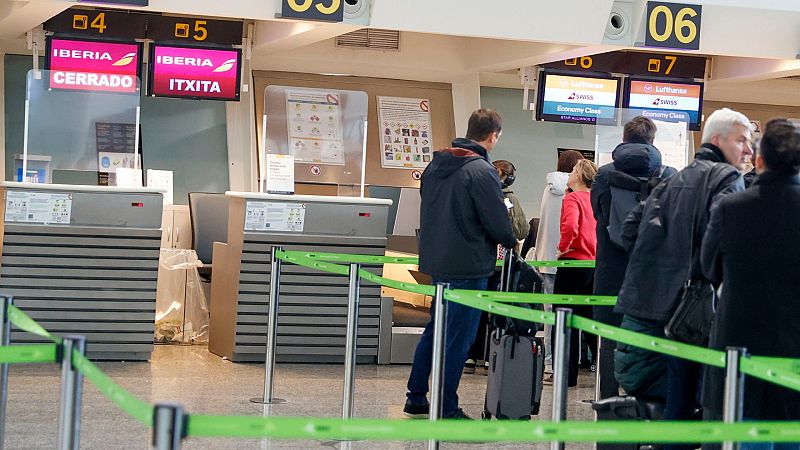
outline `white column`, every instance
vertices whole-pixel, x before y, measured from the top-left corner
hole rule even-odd
[[[456,130],[456,136],[462,137],[466,134],[467,128],[467,124],[470,114],[481,107],[480,94],[480,74],[476,72],[464,77],[461,81],[452,83],[454,119]]]

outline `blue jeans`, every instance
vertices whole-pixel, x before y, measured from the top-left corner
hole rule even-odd
[[[452,302],[446,302],[443,396],[442,417],[452,416],[458,410],[458,398],[457,391],[467,354],[475,339],[480,318],[481,311],[467,306]],[[408,390],[407,396],[413,404],[422,404],[426,402],[426,396],[429,390],[429,379],[432,368],[433,325],[436,311],[431,307],[431,319],[426,326],[416,349],[412,367],[407,386]],[[488,278],[478,278],[476,279],[434,279],[432,284],[441,283],[449,283],[451,289],[487,290]]]

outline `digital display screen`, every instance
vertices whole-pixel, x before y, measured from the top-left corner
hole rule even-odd
[[[540,78],[537,107],[537,120],[583,124],[612,123],[616,118],[618,103],[618,90],[620,82],[619,78],[612,77],[577,75],[567,75],[559,73],[541,72]]]
[[[240,93],[240,73],[241,51],[237,49],[224,49],[161,45],[153,44],[151,48],[149,90],[151,96],[238,101]]]
[[[124,93],[137,93],[139,89],[138,75],[141,52],[141,45],[137,43],[122,43],[103,41],[49,37],[46,46],[47,55],[45,65],[49,73],[49,88],[54,89]]]
[[[698,82],[675,82],[671,81],[638,79],[631,78],[628,82],[624,106],[632,110],[636,110],[641,115],[656,120],[671,122],[685,122],[689,125],[689,129],[696,131],[700,129],[700,119],[702,112],[702,100],[703,84]]]

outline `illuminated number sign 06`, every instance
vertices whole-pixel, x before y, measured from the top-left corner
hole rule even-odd
[[[699,50],[702,6],[698,5],[671,3],[648,1],[647,5],[645,46],[650,47],[673,48],[679,49]]]

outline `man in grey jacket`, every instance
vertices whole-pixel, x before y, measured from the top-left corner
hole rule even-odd
[[[699,264],[699,252],[702,235],[708,221],[710,204],[728,193],[741,191],[744,187],[740,172],[752,154],[750,122],[743,114],[725,108],[712,113],[706,121],[703,132],[703,144],[692,163],[656,188],[645,203],[636,208],[626,220],[623,240],[630,252],[630,260],[614,312],[624,314],[622,328],[663,337],[663,328],[678,307],[682,287],[690,280],[703,277]],[[620,385],[630,393],[648,392],[650,396],[666,398],[665,420],[688,420],[697,408],[701,368],[699,364],[676,358],[663,358],[647,351],[620,344],[615,355],[615,372]]]

